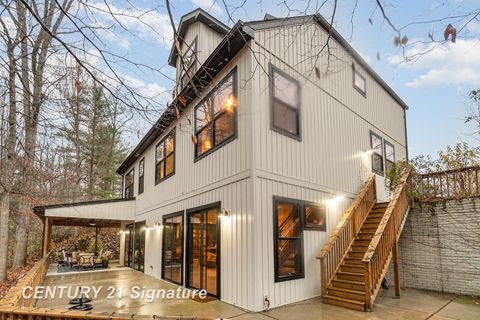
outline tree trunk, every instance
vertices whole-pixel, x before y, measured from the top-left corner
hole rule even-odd
[[[5,193],[0,195],[0,282],[5,281],[6,277],[8,254],[7,246],[8,246],[8,231],[9,214],[10,198],[9,194]]]
[[[29,214],[30,207],[30,203],[27,199],[21,198],[18,205],[18,212],[15,218],[17,226],[16,227],[16,236],[15,253],[13,263],[13,267],[19,267],[25,265],[26,261],[27,254],[28,234],[28,229],[30,222],[30,212]]]

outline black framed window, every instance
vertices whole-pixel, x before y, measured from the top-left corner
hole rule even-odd
[[[270,81],[271,103],[271,125],[273,129],[296,139],[300,139],[300,86],[298,81],[289,75],[270,64]]]
[[[197,39],[195,38],[189,46],[185,48],[185,51],[183,55],[183,61],[185,65],[181,72],[182,76],[181,77],[181,86],[183,87],[189,82],[191,78],[193,78],[197,70],[197,61],[196,63],[197,57]]]
[[[134,196],[134,170],[133,168],[125,175],[124,186],[124,198],[133,198]]]
[[[143,193],[144,191],[144,177],[145,163],[145,159],[143,158],[139,163],[139,174],[138,189],[138,193],[139,195]]]
[[[386,141],[384,142],[385,156],[385,169],[387,172],[391,170],[392,169],[395,162],[395,152],[394,145]]]
[[[195,107],[195,155],[196,159],[216,149],[236,137],[236,118],[237,96],[237,91],[236,68],[231,73],[224,78],[210,93],[206,98]]]
[[[384,173],[383,152],[382,143],[382,138],[378,135],[372,132],[370,132],[371,147],[372,155],[372,170],[377,173],[382,174]]]
[[[354,88],[358,90],[362,95],[366,96],[366,80],[364,76],[357,70],[354,64],[352,64],[353,76],[353,84]]]
[[[324,204],[310,203],[305,202],[303,205],[303,213],[304,229],[309,230],[313,230],[326,231],[326,207]]]
[[[171,176],[175,173],[175,129],[174,129],[169,133],[156,145],[155,154],[155,184],[159,183],[165,179]]]
[[[301,217],[301,202],[274,197],[274,254],[275,276],[275,282],[304,278],[303,236]]]

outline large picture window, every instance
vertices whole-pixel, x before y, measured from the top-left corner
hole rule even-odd
[[[377,173],[382,174],[384,173],[383,152],[382,143],[382,138],[378,135],[372,132],[370,134],[371,143],[372,159],[372,170]]]
[[[384,142],[385,148],[385,168],[388,173],[391,169],[392,169],[395,162],[395,150],[393,144],[390,143],[386,141]]]
[[[132,169],[125,175],[124,186],[124,197],[128,199],[134,197],[134,169]]]
[[[300,87],[298,81],[282,71],[271,65],[270,70],[270,83],[271,97],[271,118],[272,129],[298,139],[300,138]]]
[[[290,280],[304,277],[303,237],[303,233],[301,221],[301,203],[280,198],[274,198],[274,246],[275,278],[275,282]]]
[[[212,151],[235,137],[236,133],[236,111],[237,103],[236,80],[236,69],[220,82],[218,86],[200,103],[195,107],[195,134],[196,138],[195,153],[196,158]]]
[[[175,129],[173,129],[164,139],[157,144],[155,152],[155,184],[159,183],[165,179],[173,175],[175,171]]]
[[[144,177],[145,163],[145,159],[143,158],[139,163],[139,174],[138,189],[138,193],[139,195],[143,193],[144,191]]]

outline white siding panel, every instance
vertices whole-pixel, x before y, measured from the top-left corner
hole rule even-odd
[[[329,201],[333,196],[329,193],[292,184],[261,178],[257,178],[256,187],[262,196],[255,197],[255,216],[262,230],[259,236],[256,247],[259,252],[260,261],[255,264],[262,276],[262,281],[258,284],[256,297],[261,302],[265,296],[270,300],[270,307],[275,307],[316,296],[320,294],[320,270],[319,263],[316,257],[326,240],[337,224],[350,203],[352,199],[346,198],[336,205],[331,205]],[[327,232],[304,230],[304,246],[305,278],[275,283],[274,278],[274,242],[273,199],[276,196],[327,204]]]
[[[252,296],[255,286],[252,275],[255,271],[252,257],[254,252],[252,234],[252,205],[251,178],[244,178],[239,180],[202,193],[168,205],[157,208],[153,211],[137,216],[136,221],[146,220],[148,228],[146,235],[145,273],[160,278],[161,274],[161,249],[162,229],[153,227],[156,222],[161,222],[164,215],[213,203],[220,201],[222,207],[229,212],[229,218],[221,218],[220,262],[221,286],[221,300],[246,308],[254,309]]]

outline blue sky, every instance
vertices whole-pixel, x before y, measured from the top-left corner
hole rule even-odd
[[[471,135],[476,129],[464,123],[463,119],[467,113],[466,107],[468,91],[480,88],[480,22],[473,20],[459,33],[456,44],[446,43],[423,55],[417,60],[407,63],[403,61],[402,50],[394,46],[393,41],[396,34],[382,17],[373,0],[359,0],[353,18],[353,31],[350,23],[355,1],[339,1],[335,22],[336,29],[351,42],[353,46],[406,102],[410,107],[408,114],[408,128],[410,155],[433,154],[449,145],[462,141],[476,143]],[[160,95],[167,101],[173,84],[167,77],[174,78],[174,69],[166,65],[171,43],[171,33],[170,24],[163,1],[136,1],[137,9],[157,8],[143,18],[152,28],[131,22],[132,33],[119,32],[105,35],[112,49],[122,52],[131,58],[159,68],[164,75],[154,72],[125,69],[124,73],[140,90],[153,95]],[[407,57],[427,51],[433,46],[428,41],[430,32],[436,41],[443,39],[443,31],[449,22],[460,30],[468,19],[455,17],[480,8],[480,0],[447,0],[419,1],[405,0],[401,1],[389,1],[384,10],[397,28],[409,25],[400,32],[409,38],[409,45],[406,50]],[[234,10],[233,6],[228,8],[234,17],[245,21],[262,19],[266,12],[281,18],[289,14],[279,0],[247,0],[243,8]],[[176,0],[171,3],[176,24],[183,14],[200,6],[230,26],[222,0]],[[306,4],[310,2],[309,13],[315,12],[315,1],[286,1],[300,11],[305,11]],[[132,142],[133,146],[151,124],[139,120],[136,125],[139,129]],[[331,16],[331,9],[328,5],[320,11],[327,18]],[[120,10],[129,7],[126,3],[114,1],[114,5]],[[234,5],[240,1],[226,0],[228,5]],[[154,112],[148,119],[154,121],[157,116]],[[435,21],[446,17],[452,17],[441,21]],[[290,15],[301,14],[292,11]]]

